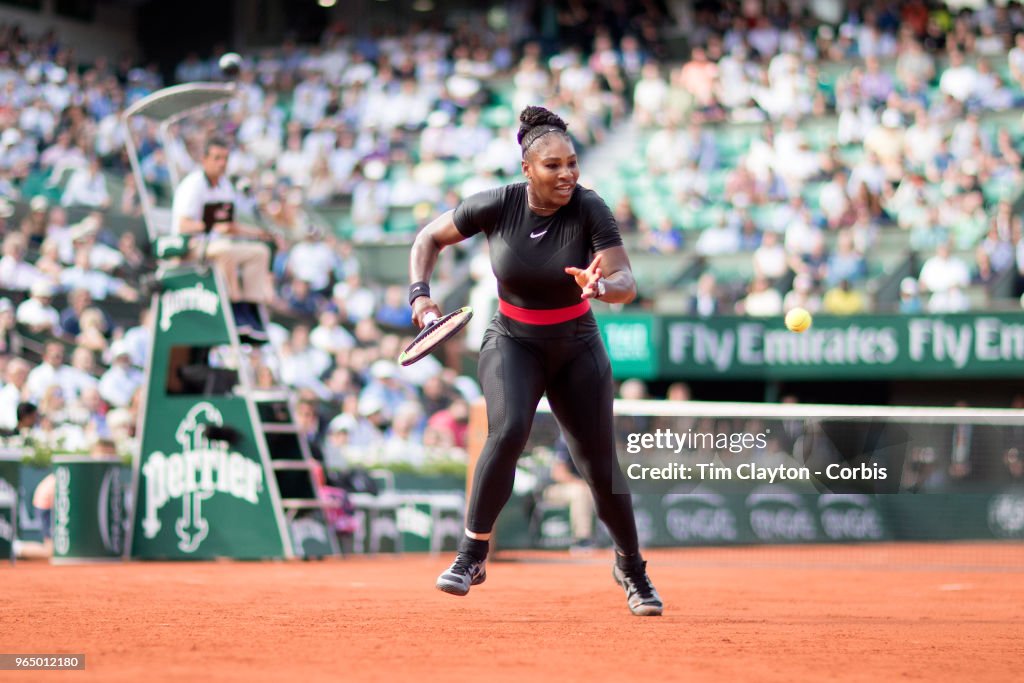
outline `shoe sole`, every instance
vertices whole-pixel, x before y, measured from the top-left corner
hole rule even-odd
[[[633,615],[638,616],[662,616],[663,612],[663,606],[659,606],[647,604],[641,604],[634,608],[634,607],[627,605]],[[627,587],[618,578],[613,569],[613,577],[617,584],[625,591]]]
[[[448,594],[460,597],[467,595],[469,590],[464,588],[462,584],[444,580],[439,578],[435,585],[437,589]],[[486,579],[486,572],[472,582],[470,586],[482,584]]]
[[[630,608],[630,611],[637,616],[662,616],[663,608],[651,605],[641,605],[636,608]]]

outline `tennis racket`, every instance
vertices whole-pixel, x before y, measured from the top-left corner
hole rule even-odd
[[[417,336],[401,354],[398,359],[399,364],[403,366],[411,365],[430,353],[440,344],[447,340],[460,331],[472,318],[473,312],[471,307],[467,306],[439,317],[428,314],[426,318],[427,323]]]

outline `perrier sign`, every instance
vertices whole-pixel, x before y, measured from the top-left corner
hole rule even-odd
[[[211,274],[187,270],[162,279],[163,291],[156,296],[154,340],[147,375],[145,412],[141,457],[135,467],[135,501],[130,550],[131,557],[155,559],[263,558],[289,555],[274,477],[268,477],[268,458],[262,442],[255,438],[252,409],[244,397],[235,395],[201,395],[169,392],[169,375],[178,370],[171,360],[182,348],[206,347],[230,343],[223,301]]]

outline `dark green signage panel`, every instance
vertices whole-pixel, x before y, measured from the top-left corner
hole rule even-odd
[[[804,333],[793,333],[784,327],[783,317],[759,318],[732,316],[701,318],[633,313],[601,315],[599,323],[617,378],[780,380],[875,380],[879,379],[1024,378],[1024,312],[990,314],[815,316],[812,327]]]
[[[724,317],[707,319],[671,318],[663,319],[662,375],[675,377],[749,379],[849,379],[1002,377],[1024,376],[1024,313],[981,315],[966,314],[925,316],[903,315],[838,317],[817,315],[810,330],[795,334],[784,327],[782,317],[767,319]]]
[[[654,379],[658,377],[660,318],[646,314],[623,314],[602,316],[597,320],[612,364],[613,374],[616,378],[631,378]]]
[[[53,513],[53,561],[57,563],[91,561],[121,561],[124,551],[128,520],[129,469],[118,460],[91,459],[78,456],[55,456],[54,462],[55,491]]]
[[[162,397],[158,415],[149,412],[139,475],[132,553],[135,557],[177,559],[204,559],[218,557],[254,558],[283,556],[284,549],[262,462],[258,452],[246,401],[240,397],[218,397],[215,402],[188,397]],[[239,438],[233,443],[209,438],[208,428],[226,426],[236,431]]]

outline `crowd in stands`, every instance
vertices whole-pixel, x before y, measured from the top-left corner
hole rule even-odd
[[[332,25],[317,45],[294,45],[243,55],[238,98],[218,116],[181,123],[174,131],[179,142],[165,150],[152,126],[136,129],[146,186],[169,205],[172,177],[190,171],[213,132],[234,141],[228,171],[245,197],[244,211],[288,235],[273,264],[278,293],[270,344],[247,357],[259,386],[290,385],[301,393],[299,420],[315,453],[329,462],[426,462],[465,447],[468,405],[480,393],[473,380],[431,358],[405,370],[392,363],[412,333],[404,288],[382,286],[361,269],[352,243],[405,236],[470,193],[520,178],[515,115],[525,104],[542,104],[563,115],[582,150],[606,142],[612,129],[632,128],[642,143],[618,176],[583,164],[583,178],[611,203],[632,249],[702,256],[747,255],[741,278],[706,267],[685,304],[692,314],[776,315],[794,306],[840,314],[868,311],[875,303],[871,289],[894,233],[919,257],[899,285],[898,309],[906,312],[963,310],[972,304],[967,292],[1024,271],[1024,242],[1015,200],[1022,186],[1020,125],[994,126],[991,117],[1024,103],[1024,11],[1016,5],[956,13],[920,2],[863,2],[832,22],[790,13],[782,2],[749,14],[755,3],[727,3],[670,18],[687,32],[691,57],[673,65],[660,36],[671,21],[656,2],[586,3],[538,3],[530,15],[509,17],[508,30],[492,30],[481,15],[442,31],[414,30],[366,39]],[[52,447],[81,449],[101,438],[132,444],[150,335],[142,279],[154,266],[136,231],[111,228],[120,218],[141,216],[139,192],[127,170],[121,114],[126,106],[167,84],[221,78],[216,57],[186,56],[170,76],[126,58],[82,64],[55,33],[29,37],[13,25],[0,25],[0,384],[0,431]],[[494,290],[484,244],[462,244],[484,300]]]
[[[745,288],[732,272],[723,278],[709,266],[690,305],[691,313],[731,312],[774,317],[793,305],[840,314],[861,313],[874,305],[872,289],[887,264],[885,250],[902,249],[917,255],[900,286],[899,311],[965,311],[973,304],[967,292],[1009,278],[1008,293],[1021,294],[1024,253],[1017,199],[1024,184],[1021,166],[1022,134],[1018,111],[1024,100],[1024,9],[1015,4],[956,12],[917,0],[897,5],[883,2],[853,3],[835,24],[789,13],[785,3],[769,3],[767,12],[747,16],[739,4],[725,3],[721,12],[698,10],[690,59],[677,66],[648,63],[634,91],[633,120],[642,131],[638,162],[627,160],[627,174],[642,175],[644,184],[661,191],[624,195],[618,209],[621,224],[638,231],[638,243],[651,252],[677,253],[688,249],[713,265],[717,256],[747,252]],[[695,229],[685,223],[699,215]]]
[[[576,9],[553,17],[542,7],[535,40],[521,40],[473,19],[447,32],[415,31],[360,39],[332,26],[318,45],[300,46],[287,41],[280,49],[243,55],[238,97],[219,116],[183,122],[175,130],[179,142],[165,150],[154,127],[142,123],[136,131],[144,180],[162,205],[171,203],[171,178],[194,168],[206,138],[227,132],[234,143],[228,171],[249,205],[240,208],[288,236],[273,263],[278,292],[268,345],[247,355],[258,387],[289,386],[299,391],[297,418],[316,456],[333,465],[407,462],[418,466],[437,458],[459,458],[466,441],[469,402],[480,395],[475,381],[429,358],[408,369],[393,363],[413,333],[404,287],[384,287],[365,277],[350,240],[376,240],[396,231],[393,215],[415,208],[414,228],[472,192],[514,179],[520,173],[514,114],[523,103],[544,104],[563,113],[581,144],[597,144],[629,110],[634,80],[659,47],[654,40],[660,19],[652,3],[626,2],[598,17]],[[166,81],[158,68],[101,58],[83,65],[56,33],[29,37],[15,26],[0,25],[0,291],[0,434],[51,449],[84,450],[101,439],[137,449],[135,432],[151,332],[143,278],[155,265],[132,231],[111,228],[121,217],[141,217],[139,193],[128,170],[120,115],[126,107],[169,83],[222,78],[215,58],[186,57]],[[341,205],[348,220],[343,227],[317,219],[316,208]]]

